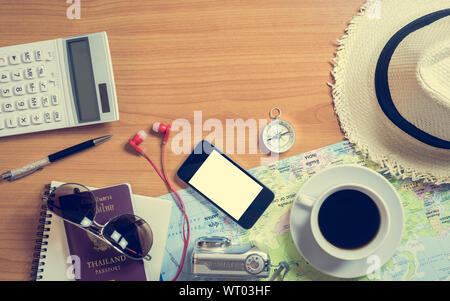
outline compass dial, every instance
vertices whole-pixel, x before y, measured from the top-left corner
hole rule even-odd
[[[287,151],[294,145],[295,141],[295,132],[293,126],[289,122],[282,120],[277,119],[267,124],[263,131],[262,138],[264,144],[267,149],[272,152],[277,153],[282,153]]]

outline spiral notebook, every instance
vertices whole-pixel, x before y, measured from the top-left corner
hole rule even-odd
[[[73,264],[75,265],[74,258],[69,255],[73,249],[73,232],[65,223],[61,218],[49,212],[44,205],[39,222],[39,227],[38,238],[36,244],[31,276],[32,280],[43,281],[60,281],[75,280]],[[149,261],[130,262],[133,267],[130,267],[128,263],[124,266],[120,264],[114,266],[121,268],[128,268],[128,271],[107,272],[117,274],[111,279],[124,280],[148,280],[155,281],[159,280],[161,268],[168,230],[172,203],[166,200],[139,195],[131,194],[131,187],[127,184],[121,184],[100,189],[99,191],[109,190],[115,193],[124,189],[123,185],[126,185],[131,197],[131,212],[147,221],[152,229],[153,235],[153,246],[149,254],[153,258]],[[95,276],[90,276],[89,280],[104,280],[103,275]],[[64,183],[52,181],[50,187],[56,187]],[[130,269],[137,277],[131,278]],[[110,258],[115,261],[115,256]],[[91,188],[95,193],[95,189]]]

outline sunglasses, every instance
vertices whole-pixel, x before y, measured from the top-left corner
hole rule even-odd
[[[152,231],[147,222],[141,218],[132,214],[124,214],[112,218],[104,225],[99,224],[95,220],[97,209],[97,200],[91,191],[86,187],[80,184],[72,183],[67,183],[56,188],[52,188],[44,193],[43,200],[46,204],[48,209],[66,221],[71,223],[91,233],[117,250],[131,259],[138,260],[144,259],[149,261],[152,257],[148,254],[153,244],[153,236]]]

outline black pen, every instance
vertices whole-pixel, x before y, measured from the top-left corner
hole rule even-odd
[[[31,174],[38,170],[42,169],[46,166],[56,161],[89,148],[93,147],[102,143],[106,141],[112,137],[112,135],[105,136],[86,141],[82,143],[73,146],[50,155],[43,159],[32,163],[17,169],[8,171],[2,174],[2,179],[10,181],[16,180]]]

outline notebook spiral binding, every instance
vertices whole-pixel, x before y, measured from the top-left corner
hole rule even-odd
[[[49,234],[51,222],[52,214],[48,211],[48,207],[44,204],[41,207],[39,222],[37,229],[35,244],[32,263],[31,272],[30,276],[32,281],[41,280],[42,276],[41,274],[44,270],[47,248],[48,242]],[[42,198],[42,202],[46,202],[50,191],[50,185],[47,184],[45,187],[46,189]]]

